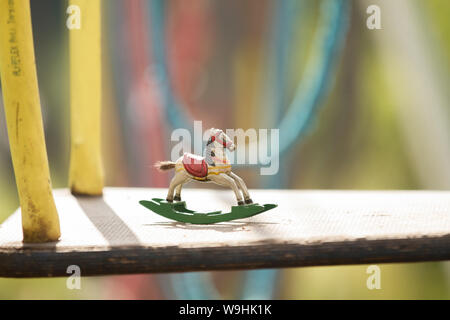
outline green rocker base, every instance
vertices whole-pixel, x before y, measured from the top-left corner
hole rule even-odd
[[[218,211],[206,213],[201,213],[190,210],[186,208],[186,204],[184,201],[171,203],[159,198],[154,198],[150,201],[144,200],[139,201],[140,204],[154,212],[166,218],[180,222],[194,224],[211,224],[246,218],[253,216],[277,207],[277,204],[267,204],[263,205],[255,204],[251,204],[239,206],[232,206],[231,212],[225,213]]]

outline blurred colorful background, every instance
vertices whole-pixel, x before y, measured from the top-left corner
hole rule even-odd
[[[281,152],[280,172],[274,176],[260,176],[256,166],[246,166],[236,169],[250,188],[321,189],[450,189],[450,2],[446,0],[323,0],[319,1],[307,0],[109,0],[103,2],[103,156],[107,186],[166,187],[170,176],[156,172],[152,167],[154,161],[170,158],[170,136],[173,129],[181,127],[191,128],[194,120],[203,120],[203,128],[280,128]],[[117,276],[82,278],[82,290],[67,290],[65,278],[45,279],[0,279],[0,299],[151,299],[184,298],[339,299],[450,299],[450,263],[381,264],[382,290],[368,290],[366,286],[366,265],[271,270],[176,274]],[[30,0],[37,68],[48,154],[54,189],[67,187],[69,160],[69,69],[68,58],[67,1],[55,0],[42,1]],[[4,221],[19,205],[10,155],[3,107],[0,107],[0,222]],[[366,10],[373,3],[381,8],[381,30],[370,30],[365,23],[370,15]]]

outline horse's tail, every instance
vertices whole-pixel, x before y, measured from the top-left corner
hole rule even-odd
[[[169,161],[159,161],[155,163],[154,166],[156,168],[160,171],[164,171],[169,170],[175,168],[175,162]]]

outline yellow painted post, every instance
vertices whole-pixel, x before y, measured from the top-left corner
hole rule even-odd
[[[73,16],[74,21],[73,25],[69,26],[70,60],[70,93],[71,125],[71,152],[69,178],[70,188],[73,194],[92,195],[101,195],[103,187],[103,169],[101,153],[101,106],[102,102],[101,67],[101,0],[70,0],[68,14]]]
[[[52,193],[41,111],[36,70],[29,0],[0,0],[0,72],[6,118],[12,158],[21,207],[24,242],[39,242],[56,241],[60,236],[60,228],[58,216]]]

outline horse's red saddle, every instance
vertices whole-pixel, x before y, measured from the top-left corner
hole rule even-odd
[[[205,160],[205,158],[200,156],[188,153],[184,153],[183,159],[182,162],[185,169],[188,173],[195,177],[200,178],[205,178],[208,174],[208,166]]]

